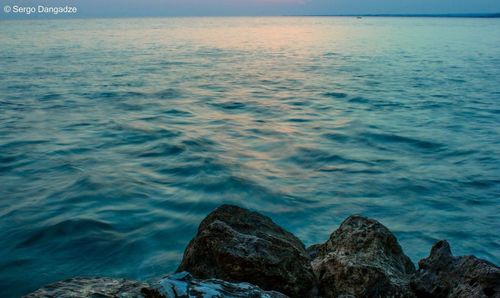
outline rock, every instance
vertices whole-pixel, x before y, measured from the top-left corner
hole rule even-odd
[[[310,246],[306,249],[306,250],[311,260],[314,260],[318,255],[320,251],[323,246],[323,244],[315,244]]]
[[[68,280],[57,282],[44,287],[32,293],[25,296],[27,298],[47,298],[51,297],[64,298],[72,298],[76,297],[87,298],[85,297],[94,298],[112,298],[116,297],[125,298],[133,298],[137,297],[152,298],[157,298],[147,294],[149,287],[147,284],[140,282],[121,279],[105,278],[74,278]]]
[[[309,250],[312,256],[317,255],[312,264],[314,270],[319,279],[319,296],[324,297],[413,297],[408,284],[415,269],[413,263],[403,252],[394,235],[384,226],[377,221],[360,216],[351,216],[344,221],[339,228],[330,237],[328,241],[319,247],[313,246]]]
[[[231,297],[235,298],[239,297],[260,298],[289,298],[285,295],[274,291],[265,291],[256,286],[246,283],[232,283],[216,279],[202,280],[196,279],[186,272],[181,272],[162,279],[154,286],[141,282],[122,279],[104,278],[75,278],[51,284],[23,297],[26,298],[51,298],[55,297],[60,298],[122,298],[196,298],[200,297],[213,298]]]
[[[315,283],[315,277],[310,264],[310,260],[304,246],[300,240],[274,223],[270,218],[235,206],[223,205],[215,210],[203,220],[199,227],[198,232],[185,251],[183,259],[177,271],[189,271],[194,277],[204,279],[215,278],[233,282],[247,282],[258,286],[265,290],[275,290],[293,297],[305,297],[310,295]]]
[[[182,272],[170,276],[161,280],[159,283],[159,292],[169,298],[186,298],[209,297],[238,297],[261,298],[287,298],[287,296],[275,291],[265,291],[256,286],[246,283],[232,283],[216,279],[202,280],[194,279],[188,272]]]
[[[411,283],[412,288],[418,297],[500,297],[500,268],[484,260],[479,259],[473,256],[453,257],[448,241],[438,241],[432,248],[429,257],[421,260],[419,263],[419,269]]]

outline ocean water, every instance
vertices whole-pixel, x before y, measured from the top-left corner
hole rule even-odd
[[[456,255],[472,254],[500,264],[500,19],[279,17],[275,18],[176,18],[16,21],[0,21],[0,297],[15,297],[33,290],[46,283],[74,276],[104,275],[149,280],[175,270],[201,219],[220,204],[232,203],[264,213],[308,244],[323,242],[346,217],[357,212],[378,219],[396,234],[406,253],[416,262],[427,255],[433,242],[448,238]]]

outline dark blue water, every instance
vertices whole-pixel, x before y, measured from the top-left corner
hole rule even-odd
[[[176,18],[168,19],[69,20],[41,21],[0,21],[0,297],[18,296],[49,282],[78,275],[109,275],[147,280],[174,270],[202,218],[221,203],[237,204],[264,213],[301,238],[307,245],[324,241],[345,217],[356,212],[378,219],[396,233],[405,250],[415,262],[426,255],[436,239],[449,239],[456,254],[472,254],[500,264],[500,105],[500,20],[477,19],[329,18]]]

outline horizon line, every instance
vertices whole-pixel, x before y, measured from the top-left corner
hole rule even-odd
[[[324,14],[292,15],[283,15],[286,16],[302,16],[306,17],[307,16],[326,17],[330,16],[335,17],[459,17],[482,18],[486,17],[491,18],[500,18],[500,11],[495,13],[384,13],[350,14]]]
[[[42,20],[65,19],[65,20],[72,19],[104,19],[108,18],[112,19],[119,18],[198,18],[221,17],[404,17],[413,18],[417,17],[428,18],[500,18],[500,12],[494,13],[393,13],[349,14],[308,14],[302,15],[298,14],[274,15],[206,15],[132,15],[84,15],[64,16],[32,17],[24,15],[20,17],[14,17],[0,18],[0,21],[5,20]]]

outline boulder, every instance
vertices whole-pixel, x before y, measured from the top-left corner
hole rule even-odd
[[[197,234],[187,247],[182,261],[177,272],[188,271],[196,278],[205,279],[214,278],[234,282],[247,282],[258,286],[265,290],[275,290],[292,297],[308,297],[315,286],[315,277],[310,263],[310,259],[302,242],[297,238],[274,223],[270,218],[236,206],[223,205],[211,213],[201,222]]]
[[[116,297],[125,298],[134,298],[138,297],[151,298],[157,298],[154,296],[147,293],[152,293],[154,292],[149,290],[149,286],[146,284],[141,282],[122,279],[104,278],[105,277],[95,278],[85,278],[75,278],[50,284],[32,293],[25,296],[27,298],[47,298],[51,297],[66,298],[72,298],[76,297],[87,298],[85,297],[92,298],[96,297],[105,298],[112,298]]]
[[[454,257],[448,242],[443,240],[436,243],[432,248],[429,257],[422,259],[419,263],[419,269],[411,283],[412,288],[418,297],[500,297],[500,268],[484,260],[479,259],[473,256]]]
[[[404,253],[395,236],[384,226],[375,220],[355,215],[346,219],[336,231],[332,233],[328,241],[322,245],[309,248],[310,256],[316,256],[312,262],[313,268],[319,280],[319,296],[324,297],[413,297],[409,285],[410,279],[415,270],[413,263]]]
[[[73,298],[77,297],[82,298],[196,298],[200,297],[215,298],[229,297],[270,298],[289,298],[285,295],[274,291],[265,291],[256,286],[246,283],[232,283],[216,279],[204,280],[195,279],[188,272],[182,272],[162,278],[161,280],[153,285],[137,281],[100,277],[90,278],[84,277],[71,279],[54,283],[46,286],[30,294],[23,297],[28,298]]]
[[[159,293],[169,298],[181,298],[214,297],[229,297],[268,298],[287,298],[287,296],[275,291],[265,291],[256,286],[246,283],[232,283],[216,279],[202,280],[195,279],[188,272],[181,272],[162,279],[159,283]]]

